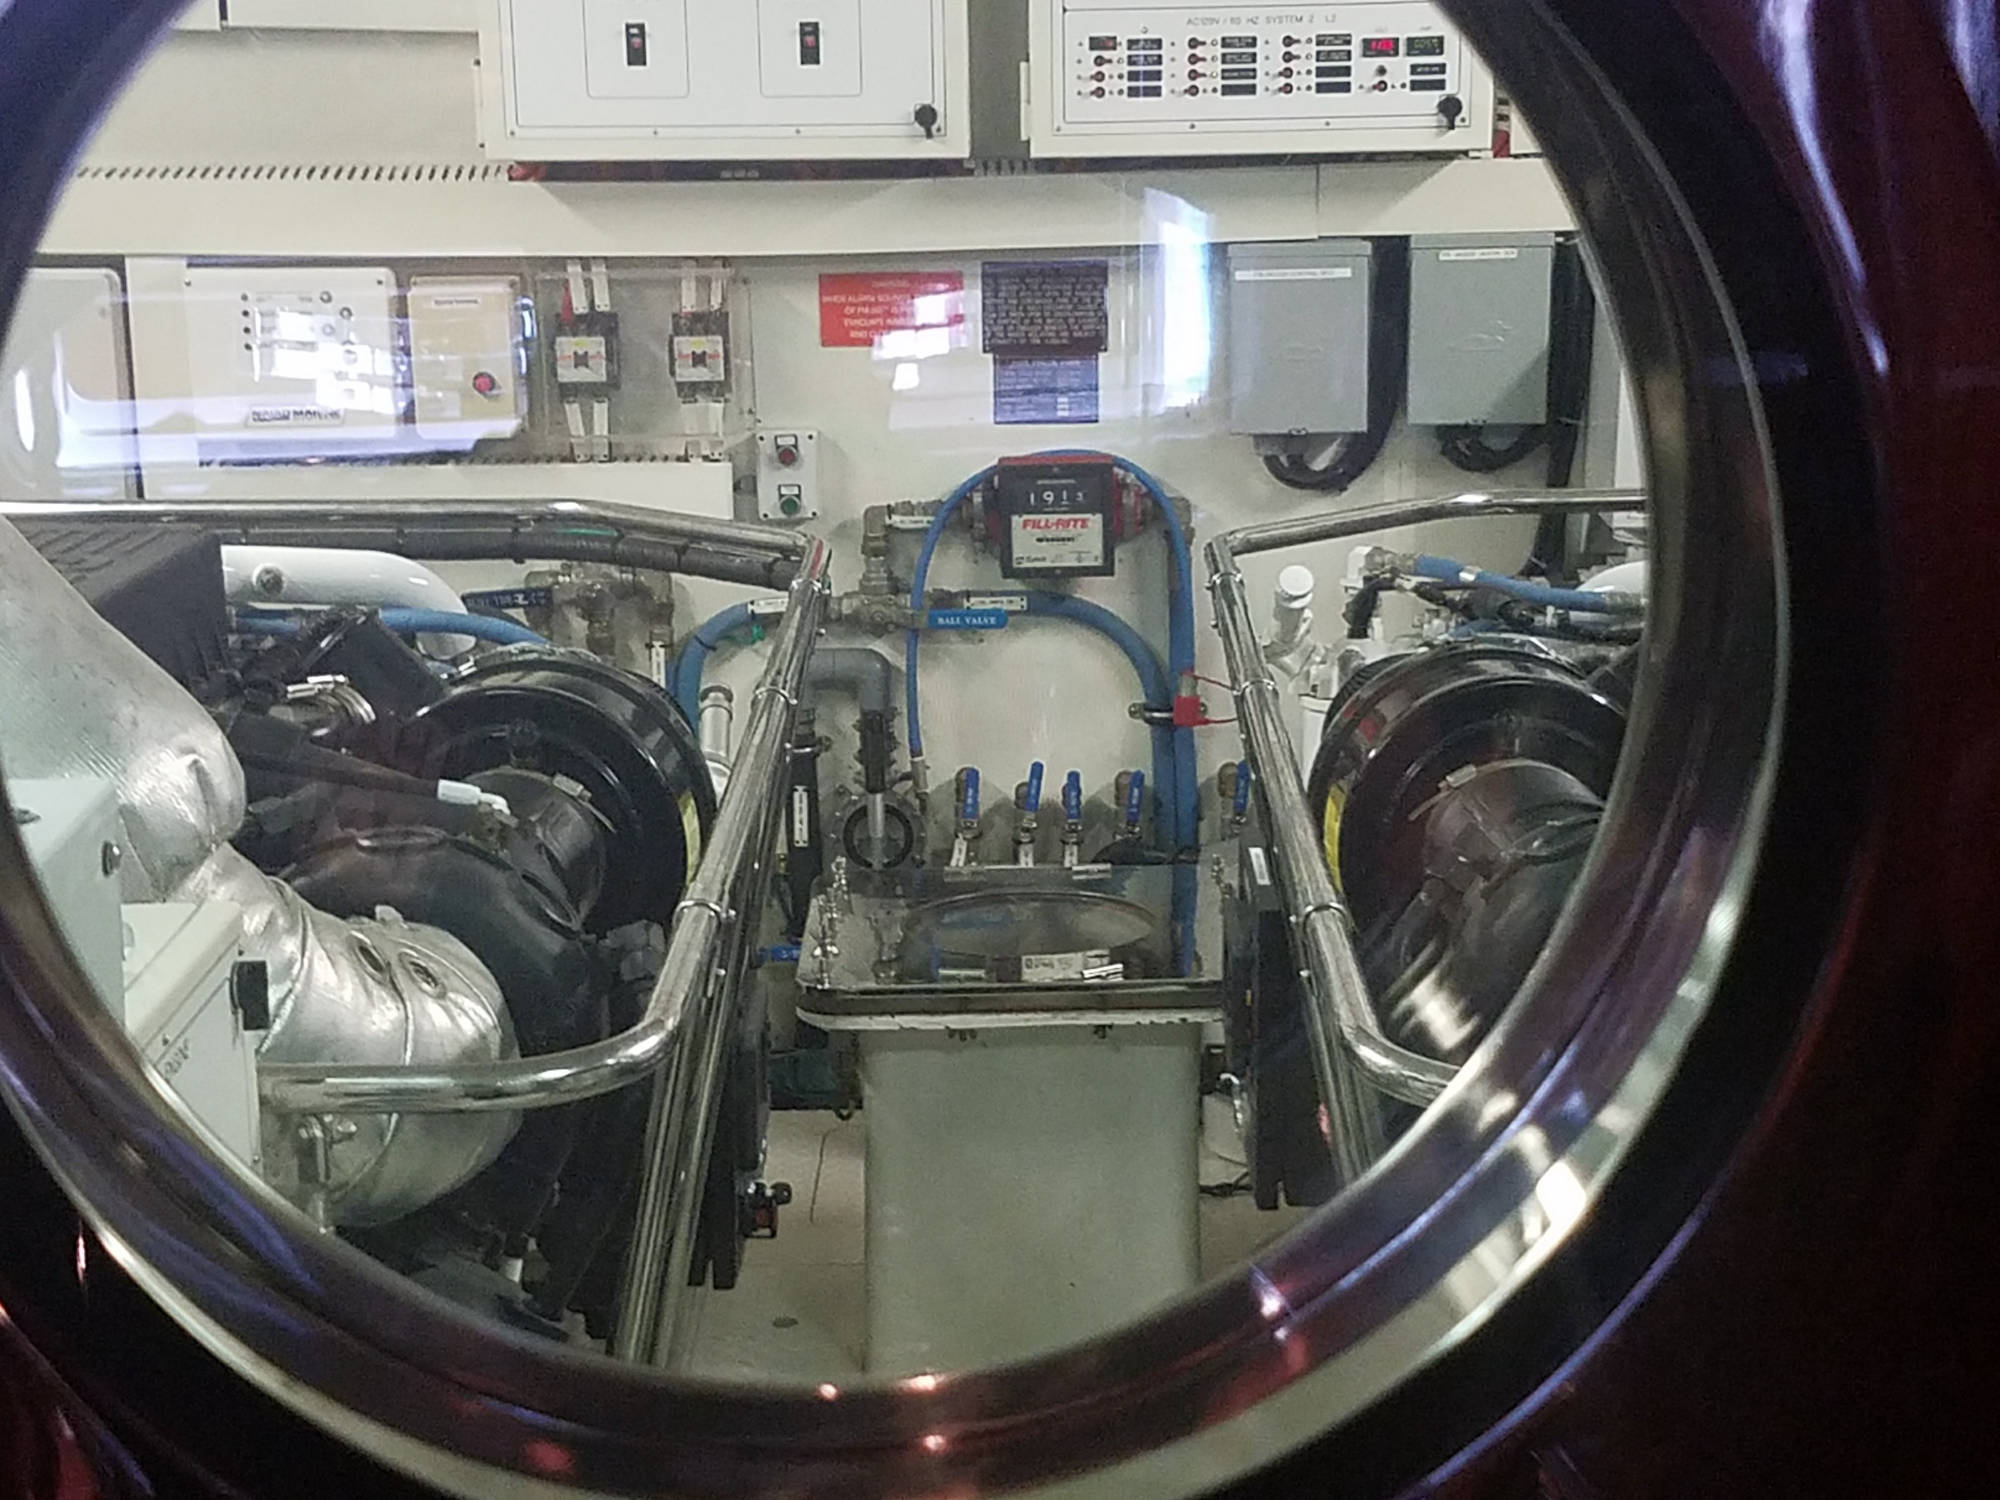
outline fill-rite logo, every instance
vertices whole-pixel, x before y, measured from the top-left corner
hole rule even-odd
[[[1024,517],[1019,518],[1019,524],[1024,530],[1045,531],[1078,531],[1088,529],[1095,518],[1087,515],[1072,516]]]

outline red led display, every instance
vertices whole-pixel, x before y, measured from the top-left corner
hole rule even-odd
[[[1400,39],[1396,37],[1372,37],[1363,39],[1361,46],[1363,57],[1393,57],[1399,55],[1400,47]]]

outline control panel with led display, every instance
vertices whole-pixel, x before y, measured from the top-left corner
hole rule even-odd
[[[1463,154],[1490,149],[1493,91],[1490,75],[1437,5],[1411,0],[1367,0],[1341,5],[1247,4],[1204,10],[1160,7],[1145,0],[1038,0],[1031,46],[1030,140],[1037,155],[1244,154],[1309,151]]]

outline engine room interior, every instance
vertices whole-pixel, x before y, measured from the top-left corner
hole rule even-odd
[[[72,946],[160,1086],[267,1208],[522,1336],[710,1377],[834,1388],[1018,1361],[1129,1325],[1274,1242],[1394,1147],[1520,995],[1594,846],[1647,650],[1648,508],[1626,365],[1593,254],[1505,88],[1435,4],[1393,0],[1189,11],[1132,0],[541,3],[423,0],[343,19],[305,0],[195,4],[102,127],[52,222],[0,363],[0,751],[21,832]]]

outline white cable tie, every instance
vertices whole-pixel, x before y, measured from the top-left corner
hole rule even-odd
[[[437,801],[452,806],[485,807],[504,815],[511,816],[511,805],[502,794],[487,791],[471,783],[441,778],[437,783]]]

